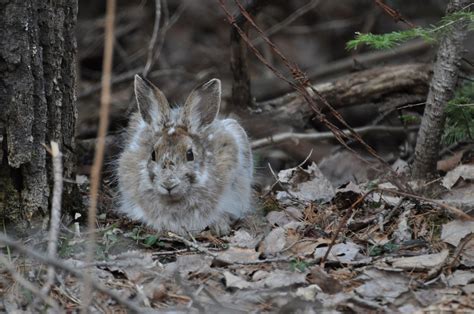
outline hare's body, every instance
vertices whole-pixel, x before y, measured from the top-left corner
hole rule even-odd
[[[229,232],[229,220],[240,217],[250,209],[251,187],[253,164],[250,147],[245,131],[234,119],[216,119],[220,98],[220,84],[218,80],[213,80],[192,93],[183,107],[169,108],[164,96],[156,88],[150,94],[144,95],[149,88],[154,88],[150,83],[137,78],[139,84],[136,90],[140,111],[132,117],[128,130],[128,139],[124,150],[119,160],[118,175],[121,198],[121,210],[132,218],[141,220],[159,231],[171,231],[181,234],[200,231],[208,227],[220,234]]]

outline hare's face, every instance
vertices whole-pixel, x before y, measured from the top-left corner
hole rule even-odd
[[[158,195],[170,201],[178,201],[185,198],[195,184],[199,184],[204,172],[205,166],[203,147],[197,138],[189,134],[182,128],[171,128],[164,130],[163,134],[151,150],[149,156],[148,169],[153,188]]]
[[[185,200],[195,186],[205,186],[208,176],[206,165],[211,163],[205,160],[204,148],[199,138],[205,138],[206,128],[214,121],[218,114],[221,98],[221,84],[218,79],[214,79],[194,89],[185,101],[184,105],[178,108],[171,108],[165,96],[158,88],[148,81],[136,76],[135,81],[135,92],[142,124],[147,126],[151,134],[159,134],[156,139],[145,145],[138,144],[147,161],[147,173],[152,184],[153,191],[163,198],[173,202]]]

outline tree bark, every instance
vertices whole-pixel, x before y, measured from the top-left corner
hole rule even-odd
[[[0,215],[17,223],[30,221],[36,214],[48,212],[52,182],[51,160],[43,145],[49,145],[51,140],[58,142],[64,157],[64,178],[72,178],[75,170],[74,147],[74,133],[76,117],[75,98],[75,66],[76,44],[74,35],[77,13],[77,0],[13,0],[0,2],[0,84]],[[72,201],[74,186],[66,185],[64,192],[64,207]]]
[[[413,166],[413,176],[416,178],[426,178],[434,175],[440,147],[440,143],[445,121],[445,108],[447,103],[453,96],[458,78],[459,67],[463,49],[463,42],[467,32],[467,21],[459,21],[453,25],[453,29],[443,36],[440,43],[434,68],[434,71],[419,132],[415,149],[415,158]],[[447,10],[447,14],[460,10],[469,4],[472,0],[452,0],[448,6]]]

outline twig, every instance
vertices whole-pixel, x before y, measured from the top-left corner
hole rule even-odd
[[[155,54],[157,47],[157,42],[159,31],[159,27],[161,19],[161,0],[155,0],[155,19],[153,29],[152,37],[149,44],[148,49],[147,60],[144,68],[142,73],[143,77],[147,77],[147,76],[153,65],[155,60]]]
[[[30,257],[46,264],[51,265],[64,270],[79,279],[85,281],[87,276],[91,287],[109,296],[116,301],[135,313],[141,313],[143,309],[142,309],[136,304],[126,299],[121,297],[121,296],[100,283],[93,280],[86,274],[81,270],[77,270],[63,262],[62,260],[45,256],[41,254],[36,251],[26,247],[20,243],[10,238],[4,234],[0,233],[0,243],[3,243],[13,248],[20,253],[24,254]]]
[[[395,20],[395,22],[401,21],[403,22],[410,27],[415,27],[415,25],[404,18],[400,13],[400,12],[392,8],[386,4],[381,0],[374,0],[376,5],[377,5],[382,8],[384,12],[385,12]]]
[[[176,239],[180,241],[186,245],[200,252],[213,257],[216,258],[218,257],[218,254],[212,252],[205,248],[201,246],[197,243],[190,241],[174,233],[170,232],[168,232],[168,236],[171,238]]]
[[[290,261],[290,257],[286,257],[270,259],[250,261],[229,261],[225,259],[220,258],[218,254],[214,253],[207,249],[201,246],[197,243],[190,241],[183,237],[171,232],[168,232],[168,236],[173,239],[179,240],[186,245],[194,249],[199,252],[203,253],[212,257],[219,261],[230,265],[234,264],[241,265],[246,265],[259,264],[277,262],[286,262]]]
[[[272,187],[276,185],[275,184],[279,184],[282,189],[289,195],[292,200],[293,201],[298,203],[302,205],[305,205],[305,203],[294,196],[294,194],[288,190],[286,186],[283,184],[282,183],[273,169],[270,163],[267,163],[268,167],[274,178],[276,181],[274,185],[273,183]],[[270,191],[272,190],[271,188]]]
[[[104,157],[105,139],[108,126],[109,110],[111,99],[111,78],[113,53],[116,0],[107,0],[104,52],[103,66],[102,85],[99,127],[93,165],[91,171],[90,204],[88,212],[88,239],[86,255],[86,263],[91,263],[94,257],[95,245],[95,230],[98,194],[100,184],[101,172]],[[83,304],[81,312],[87,314],[92,295],[90,287],[91,281],[91,276],[88,271],[85,278],[82,297]]]
[[[327,259],[331,250],[334,245],[337,238],[342,228],[346,223],[349,218],[352,214],[353,210],[363,202],[367,196],[374,192],[377,189],[372,189],[360,197],[348,208],[346,213],[339,224],[331,239],[331,241],[324,256],[320,262],[322,266]]]
[[[274,25],[265,31],[266,36],[271,36],[288,26],[300,17],[307,13],[317,6],[318,6],[321,1],[319,0],[312,0],[300,8],[299,8],[282,21],[279,23]],[[252,43],[256,46],[263,43],[263,39],[260,37],[253,40]]]
[[[48,254],[50,258],[55,258],[57,251],[57,244],[61,212],[61,200],[63,188],[63,175],[62,156],[57,142],[51,141],[51,149],[53,162],[54,184],[52,201],[50,225],[48,244]],[[50,287],[54,282],[55,272],[54,266],[48,266],[47,279],[41,290],[41,293],[48,294]]]
[[[313,140],[318,141],[336,138],[333,132],[307,133],[300,133],[286,132],[284,133],[277,134],[267,138],[261,139],[256,140],[251,143],[252,149],[255,149],[274,144],[277,144],[289,140]],[[376,126],[365,126],[367,127],[354,128],[354,132],[355,131],[360,134],[365,134],[375,132],[405,133],[407,131],[411,131],[416,130],[420,127],[416,126],[404,127]],[[349,136],[352,133],[347,129],[341,131]]]
[[[163,69],[159,70],[152,71],[148,74],[148,78],[153,78],[163,76],[174,75],[179,74],[193,79],[196,75],[192,73],[187,72],[181,69]],[[114,76],[111,81],[111,84],[114,85],[130,81],[133,79],[136,74],[143,71],[143,68],[137,68]],[[79,92],[78,99],[81,99],[89,96],[101,90],[102,86],[101,83],[93,85],[89,88]]]
[[[351,134],[366,150],[371,155],[381,163],[390,174],[394,176],[393,184],[402,189],[411,190],[410,186],[403,182],[399,182],[398,175],[376,152],[373,148],[364,141],[342,117],[315,88],[311,84],[307,76],[294,62],[290,62],[268,37],[264,33],[254,21],[248,12],[239,0],[234,0],[243,15],[247,20],[258,32],[272,50],[290,71],[292,75],[293,79],[289,80],[271,64],[261,54],[250,41],[248,37],[245,33],[239,26],[225,5],[223,0],[218,0],[225,13],[229,23],[235,27],[239,34],[260,61],[266,66],[279,78],[286,82],[298,92],[302,96],[313,111],[318,119],[334,133],[335,137],[345,148],[354,153],[356,157],[367,163],[371,163],[363,158],[346,143],[345,139],[348,136],[340,130],[336,125],[327,119],[319,105],[315,99],[317,99],[329,110],[333,117],[349,130]]]
[[[473,221],[474,221],[474,217],[471,216],[467,214],[461,210],[455,207],[441,202],[441,201],[416,195],[414,194],[400,191],[381,188],[376,188],[375,190],[383,192],[390,193],[402,196],[419,200],[434,204],[453,213],[455,215],[466,220]]]
[[[55,313],[61,313],[60,308],[56,301],[51,298],[47,295],[47,290],[46,292],[41,290],[23,277],[18,273],[13,265],[8,259],[3,256],[3,253],[0,253],[0,263],[3,264],[10,274],[12,275],[13,279],[26,289],[32,293],[37,296],[47,304],[52,307]]]

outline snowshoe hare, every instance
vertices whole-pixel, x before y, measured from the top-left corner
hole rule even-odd
[[[150,82],[136,75],[135,80],[135,92],[139,111],[133,115],[129,124],[126,145],[118,161],[118,178],[121,204],[119,209],[132,218],[143,221],[158,231],[171,231],[179,234],[196,233],[208,227],[219,236],[228,233],[231,220],[243,216],[250,208],[253,163],[250,145],[244,129],[234,119],[217,119],[221,98],[221,82],[216,78],[194,89],[188,97],[183,106],[171,107],[163,93]]]

